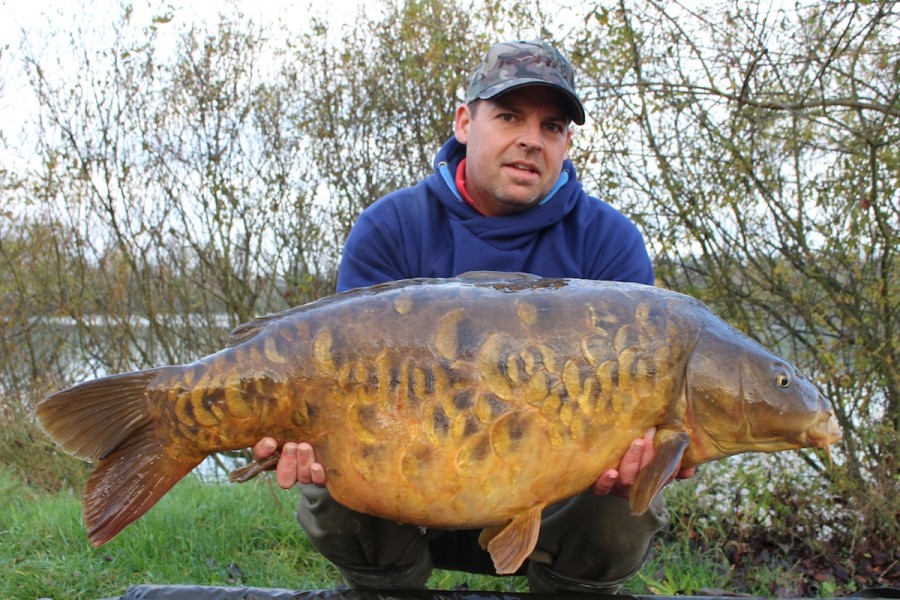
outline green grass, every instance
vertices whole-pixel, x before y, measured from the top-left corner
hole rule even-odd
[[[293,519],[288,495],[277,492],[284,500],[280,509],[265,483],[237,485],[203,485],[193,478],[186,478],[151,511],[99,550],[89,545],[82,525],[79,499],[71,494],[32,493],[4,473],[0,474],[0,495],[7,509],[0,511],[0,530],[5,541],[0,556],[0,571],[8,575],[0,580],[0,598],[54,597],[59,598],[119,596],[130,583],[184,583],[206,585],[244,585],[291,588],[335,585],[339,578],[331,566],[314,552]]]
[[[72,490],[50,493],[25,484],[17,472],[0,466],[0,499],[6,507],[0,513],[0,574],[0,598],[98,598],[119,596],[131,584],[177,584],[263,587],[310,590],[332,588],[342,584],[337,570],[313,549],[293,517],[298,494],[270,487],[264,478],[245,484],[204,484],[192,477],[184,479],[147,514],[102,548],[92,548],[82,526],[79,496]],[[767,596],[798,589],[799,582],[790,564],[758,565],[735,572],[722,550],[730,540],[699,540],[690,515],[679,514],[694,502],[690,485],[683,482],[668,489],[673,520],[671,530],[657,542],[650,560],[626,588],[633,594],[696,594],[703,588]],[[430,589],[467,589],[500,592],[528,591],[524,577],[490,577],[436,570],[429,582]],[[823,586],[823,595],[837,596],[833,587]]]
[[[325,589],[342,584],[338,571],[312,548],[294,519],[296,492],[270,488],[264,480],[238,485],[201,483],[193,477],[186,478],[144,516],[103,547],[95,548],[88,542],[81,520],[81,506],[77,495],[71,492],[51,493],[36,491],[22,484],[9,470],[0,469],[0,500],[6,508],[0,512],[0,532],[4,541],[0,551],[0,598],[98,598],[119,596],[131,584],[178,584],[269,587],[293,589]],[[524,591],[524,578],[497,578],[436,571],[428,584],[436,590],[464,586],[492,591]]]

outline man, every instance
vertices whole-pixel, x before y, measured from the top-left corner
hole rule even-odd
[[[465,103],[456,109],[454,135],[437,153],[434,173],[415,186],[391,193],[363,211],[348,238],[339,271],[337,291],[413,277],[449,277],[473,270],[521,271],[548,277],[569,277],[653,283],[653,270],[642,238],[634,224],[604,202],[586,195],[567,156],[572,134],[569,123],[584,124],[586,113],[575,91],[572,67],[564,57],[543,41],[499,43],[491,48],[471,78]],[[286,443],[276,469],[276,480],[285,490],[298,482],[302,488],[297,518],[316,547],[337,566],[354,588],[411,589],[423,587],[433,567],[493,574],[489,554],[477,545],[478,531],[422,530],[354,512],[335,502],[323,487],[326,477],[309,444]],[[645,561],[653,535],[668,521],[661,493],[654,500],[649,511],[640,517],[631,516],[627,497],[638,470],[653,458],[652,431],[631,445],[617,470],[603,472],[591,490],[546,508],[536,549],[522,568],[533,592],[615,592]],[[254,446],[254,455],[261,459],[275,451],[275,441],[267,437]]]

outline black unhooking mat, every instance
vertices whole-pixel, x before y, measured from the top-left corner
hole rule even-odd
[[[123,596],[113,600],[585,600],[589,598],[627,600],[686,600],[690,598],[686,596],[673,597],[667,596],[634,596],[623,594],[614,596],[562,594],[556,595],[524,593],[507,593],[423,590],[419,591],[368,591],[344,589],[335,589],[304,591],[268,588],[192,586],[186,585],[136,585],[128,588]],[[850,598],[876,598],[895,599],[900,598],[900,589],[892,588],[866,589],[854,594]],[[737,596],[712,595],[693,597],[705,600],[733,600]],[[748,600],[746,596],[739,597]]]

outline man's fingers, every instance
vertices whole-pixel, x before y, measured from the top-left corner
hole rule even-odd
[[[639,472],[651,463],[655,455],[655,448],[653,442],[657,428],[649,428],[643,436],[633,441],[626,450],[620,462],[618,470],[610,469],[604,471],[594,484],[592,489],[598,495],[604,495],[613,494],[624,497],[629,497],[633,485]],[[679,470],[677,474],[671,478],[683,479],[694,476],[696,472],[696,467],[688,467]]]
[[[301,442],[296,445],[299,463],[303,467],[307,468],[315,462],[315,455],[312,447],[309,443]]]
[[[688,468],[683,468],[677,473],[676,478],[679,479],[688,479],[696,475],[697,471],[697,467],[686,467]]]
[[[312,483],[313,483],[319,486],[325,486],[326,477],[324,468],[321,464],[317,463],[313,463],[310,467],[310,475]]]
[[[619,486],[629,486],[633,484],[639,471],[645,464],[644,457],[646,453],[647,442],[646,437],[642,437],[635,440],[631,443],[620,461],[619,472]]]
[[[593,487],[595,494],[602,496],[607,495],[611,493],[618,479],[618,472],[614,469],[609,469],[604,471],[595,483]]]
[[[297,457],[296,472],[296,477],[297,481],[303,484],[309,484],[313,481],[310,469],[315,461],[315,457],[312,447],[308,443],[302,442],[296,446]]]
[[[303,484],[307,484],[312,483],[321,486],[325,485],[326,475],[324,467],[316,461],[315,455],[312,445],[302,442],[297,445],[297,481]]]
[[[251,453],[254,459],[258,461],[267,458],[273,454],[277,448],[277,443],[272,437],[264,437],[253,446],[251,450]]]
[[[284,489],[290,489],[298,480],[298,469],[297,444],[292,442],[288,442],[283,446],[281,456],[276,466],[275,473],[276,483]]]
[[[326,480],[326,475],[324,467],[315,461],[315,455],[311,444],[304,443],[286,442],[282,448],[280,457],[275,468],[275,475],[276,483],[284,489],[289,489],[297,483],[306,484],[312,483],[323,486]],[[264,440],[257,443],[253,449],[254,457],[263,454],[267,450],[261,447]]]
[[[647,430],[644,435],[644,451],[641,458],[640,470],[647,466],[653,459],[655,454],[654,439],[656,428],[654,427]]]
[[[625,497],[629,496],[631,487],[635,482],[639,472],[651,462],[654,454],[653,439],[655,432],[655,427],[646,431],[643,436],[633,441],[626,450],[617,469],[609,469],[603,473],[593,485],[594,492],[599,495],[613,494]]]

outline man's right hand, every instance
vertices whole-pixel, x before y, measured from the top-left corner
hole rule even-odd
[[[307,443],[286,442],[282,448],[280,456],[275,469],[275,476],[277,484],[284,489],[289,489],[297,483],[306,484],[312,483],[321,486],[325,485],[326,477],[324,467],[316,461],[312,446]],[[277,450],[277,443],[272,437],[265,437],[255,444],[251,450],[254,459],[259,460],[269,457]]]

